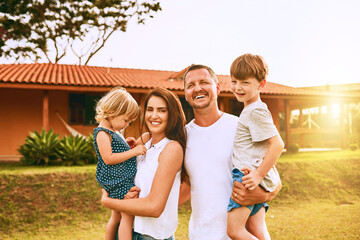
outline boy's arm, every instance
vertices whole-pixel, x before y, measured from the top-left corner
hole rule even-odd
[[[243,183],[246,188],[250,190],[254,190],[256,186],[258,186],[262,180],[267,174],[270,170],[275,164],[277,160],[280,156],[283,150],[284,146],[284,144],[282,140],[279,135],[270,138],[264,141],[267,142],[269,146],[268,150],[265,155],[262,162],[256,170],[253,170],[249,168],[244,168],[240,170],[244,171],[248,171],[249,173],[242,178]]]
[[[114,153],[112,152],[111,143],[111,139],[107,133],[103,131],[99,131],[96,137],[96,139],[100,154],[102,158],[107,165],[114,165],[125,161],[132,157],[140,155],[146,153],[146,149],[144,145],[139,145],[132,149],[124,152],[118,153]]]

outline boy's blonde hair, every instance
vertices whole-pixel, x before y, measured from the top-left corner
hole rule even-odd
[[[231,66],[230,71],[230,76],[238,80],[245,80],[249,78],[255,78],[260,82],[266,78],[268,74],[268,67],[266,63],[262,57],[258,55],[253,55],[249,53],[240,56],[234,60]]]
[[[96,107],[96,114],[95,118],[98,123],[103,120],[112,117],[122,115],[128,116],[131,120],[135,120],[139,114],[139,107],[137,103],[133,97],[124,89],[126,88],[119,87],[115,87],[98,101]]]

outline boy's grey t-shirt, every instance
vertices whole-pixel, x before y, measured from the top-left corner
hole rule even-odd
[[[239,117],[234,142],[232,158],[233,167],[240,170],[244,167],[249,167],[253,169],[257,169],[265,155],[268,149],[268,144],[264,141],[279,134],[275,126],[270,112],[268,109],[266,104],[260,101],[257,101],[245,107]],[[270,192],[274,191],[277,184],[280,180],[279,176],[275,167],[273,167],[268,173],[267,175],[260,184],[264,189]]]

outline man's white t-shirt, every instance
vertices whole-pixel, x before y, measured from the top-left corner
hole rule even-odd
[[[215,123],[208,127],[201,127],[197,125],[192,121],[186,125],[187,133],[187,145],[185,155],[185,167],[189,176],[191,185],[191,204],[192,212],[189,224],[189,240],[219,240],[230,239],[227,235],[227,209],[232,189],[232,168],[231,157],[236,127],[238,118],[232,115],[224,113]]]

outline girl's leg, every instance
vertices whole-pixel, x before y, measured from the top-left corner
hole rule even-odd
[[[238,208],[235,208],[228,212],[227,227],[227,233],[230,238],[234,240],[256,240],[258,239],[251,234],[250,234],[245,227],[247,221],[250,214],[250,210],[246,207],[242,207]]]
[[[134,216],[126,214],[127,213],[121,213],[121,219],[118,231],[119,240],[131,240],[132,238],[132,229],[134,218]]]
[[[248,222],[247,220],[246,226],[249,232],[255,236],[260,240],[269,240],[271,239],[268,231],[267,228],[265,220],[265,208],[263,207],[254,215],[249,217]]]
[[[109,220],[107,225],[106,230],[105,240],[114,240],[116,235],[116,231],[118,230],[118,226],[121,219],[121,215],[120,212],[112,210],[111,211],[111,216]]]

